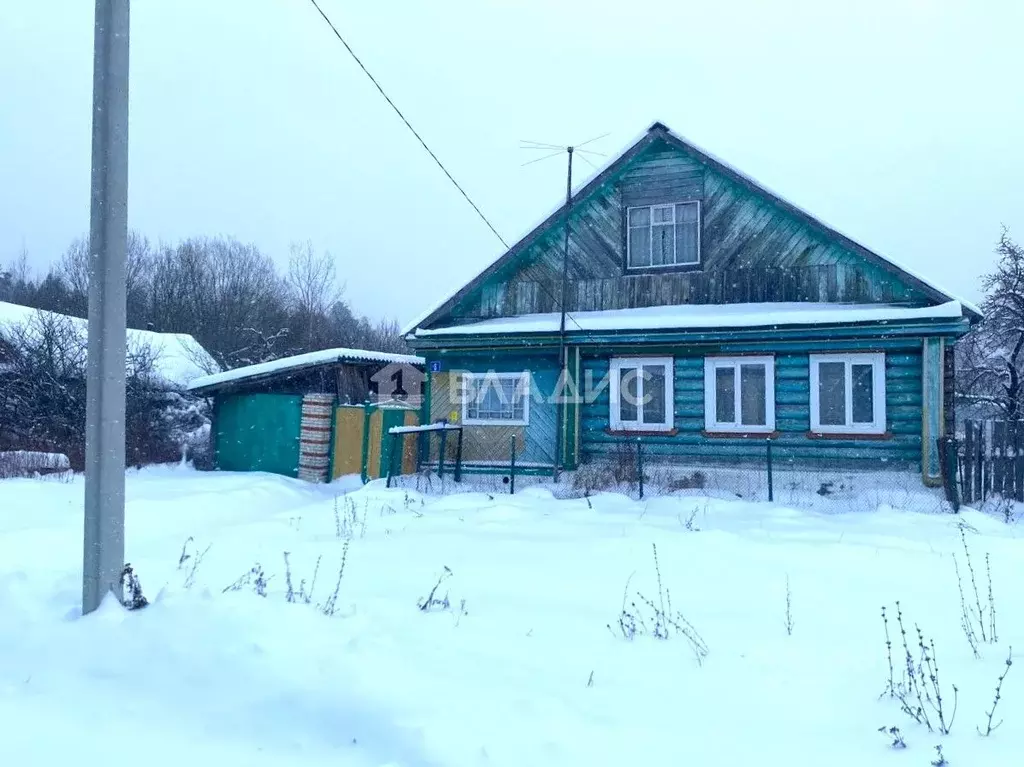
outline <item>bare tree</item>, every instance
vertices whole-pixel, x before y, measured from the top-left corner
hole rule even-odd
[[[310,241],[302,244],[296,243],[291,244],[287,281],[290,301],[294,310],[312,315],[325,316],[333,304],[342,299],[343,290],[337,283],[335,262],[329,251],[317,256]]]
[[[1017,419],[1024,415],[1024,249],[1014,241],[1004,227],[995,251],[998,257],[995,270],[982,280],[986,294],[981,307],[985,317],[957,347],[958,390],[965,404],[1007,419]]]
[[[309,241],[303,244],[292,243],[286,282],[288,291],[289,325],[292,345],[305,350],[315,350],[337,346],[339,341],[337,329],[329,320],[331,308],[342,301],[343,288],[338,286],[334,259],[327,251],[318,256]]]
[[[13,303],[24,304],[27,298],[33,294],[35,287],[28,261],[28,253],[26,248],[22,247],[17,257],[9,263],[7,267],[0,268],[0,300]]]
[[[147,238],[134,230],[129,230],[126,255],[126,278],[127,318],[129,325],[134,327],[143,326],[149,321],[147,296],[155,254]],[[87,237],[79,237],[74,240],[65,252],[53,273],[62,279],[70,293],[68,313],[83,317],[87,315],[90,270],[89,243]]]
[[[260,362],[289,353],[288,347],[274,345],[274,350],[268,354],[269,345],[258,342],[261,338],[279,338],[286,334],[287,318],[284,303],[284,286],[269,257],[252,245],[247,245],[232,239],[188,239],[173,247],[165,247],[156,258],[150,286],[150,310],[153,324],[156,330],[192,334],[225,368]]]

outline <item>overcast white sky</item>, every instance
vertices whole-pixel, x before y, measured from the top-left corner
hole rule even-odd
[[[533,156],[518,149],[521,138],[560,144],[611,133],[591,147],[613,154],[656,118],[866,245],[973,299],[1002,222],[1024,240],[1024,2],[929,0],[652,2],[439,0],[377,3],[322,0],[322,5],[359,55],[507,240],[515,239],[557,203],[564,187],[564,164],[555,160],[522,167]],[[284,264],[290,241],[307,240],[334,255],[354,307],[372,316],[409,320],[495,257],[502,247],[417,144],[306,0],[136,0],[132,4],[129,223],[156,241],[222,233],[255,243]],[[93,0],[0,1],[0,263],[26,248],[33,264],[42,269],[88,228]]]

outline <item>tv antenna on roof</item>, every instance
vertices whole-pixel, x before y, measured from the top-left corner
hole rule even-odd
[[[573,198],[572,185],[573,158],[575,154],[597,171],[597,167],[587,156],[605,157],[603,153],[581,148],[610,135],[606,133],[575,145],[563,146],[541,142],[521,140],[520,149],[547,152],[547,154],[525,162],[524,166],[544,161],[566,153],[567,159],[566,199],[564,209],[565,227],[564,231],[560,296],[559,357],[561,372],[559,379],[559,387],[562,393],[557,400],[557,419],[555,456],[553,472],[554,479],[557,481],[564,458],[563,454],[567,429],[565,422],[565,396],[568,380],[568,361],[566,339],[568,264],[568,256]]]

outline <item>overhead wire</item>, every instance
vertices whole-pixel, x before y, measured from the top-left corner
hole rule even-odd
[[[465,190],[456,180],[376,79],[364,64],[316,0],[309,0],[313,6],[356,63],[390,106],[449,180],[466,200],[477,214],[507,250],[510,246]],[[523,149],[541,149],[558,150],[546,156],[529,161],[525,165],[551,158],[566,151],[567,147],[524,140],[522,144],[531,144],[535,146],[522,146]],[[564,313],[582,333],[587,333],[569,311]],[[539,280],[537,285],[555,301],[555,295]],[[579,147],[605,137],[610,134],[604,134],[582,142]],[[587,150],[578,151],[599,155],[601,154]],[[595,167],[591,162],[581,155],[591,166]]]
[[[341,43],[391,107],[450,181],[471,206],[480,218],[500,241],[507,250],[509,245],[465,190],[456,180],[398,107],[385,91],[378,81],[370,72],[322,9],[316,0],[310,1]]]

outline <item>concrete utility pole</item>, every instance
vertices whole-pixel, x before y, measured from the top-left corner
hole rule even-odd
[[[89,280],[84,549],[83,568],[83,615],[96,609],[109,590],[119,594],[124,553],[126,290],[129,64],[129,0],[96,0],[95,28]]]

